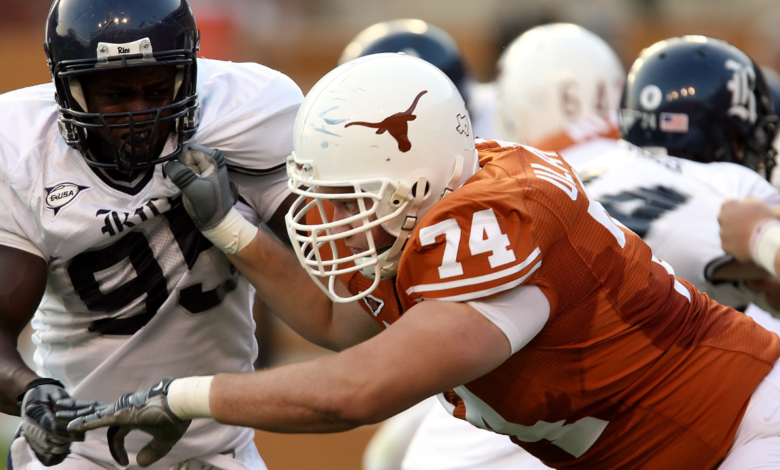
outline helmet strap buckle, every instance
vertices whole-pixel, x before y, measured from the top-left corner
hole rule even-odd
[[[401,227],[400,232],[395,242],[390,249],[383,254],[386,261],[395,265],[398,257],[400,257],[401,252],[411,232],[416,225],[418,219],[416,216],[421,206],[425,196],[425,189],[428,183],[426,178],[420,177],[416,184],[418,191],[415,191],[414,198],[411,202],[405,214],[402,215],[404,222]],[[402,184],[398,190],[403,190],[408,195],[411,188]],[[399,191],[395,191],[394,198],[399,195]]]

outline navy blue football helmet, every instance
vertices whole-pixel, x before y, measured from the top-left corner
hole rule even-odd
[[[347,46],[340,57],[339,64],[371,54],[401,52],[420,58],[434,65],[445,73],[455,85],[466,103],[468,104],[469,100],[468,85],[469,73],[463,61],[457,44],[451,36],[440,28],[419,19],[401,19],[377,23],[360,32]]]
[[[765,66],[761,66],[761,70],[764,77],[770,90],[776,113],[780,105],[780,73],[773,69],[769,67]]]
[[[700,36],[682,36],[661,41],[645,49],[634,63],[629,72],[621,103],[621,131],[624,139],[638,146],[664,148],[671,155],[702,162],[732,162],[744,165],[762,174],[768,179],[774,164],[774,151],[771,145],[776,132],[778,119],[775,113],[771,93],[760,69],[749,56],[734,46],[721,40]]]
[[[199,34],[192,11],[186,0],[55,0],[49,12],[44,46],[50,72],[56,87],[56,99],[60,109],[59,125],[61,134],[69,145],[79,150],[90,166],[116,170],[125,173],[146,169],[177,156],[183,143],[196,132],[200,114],[196,91],[196,55],[199,48]],[[86,75],[122,69],[173,65],[176,69],[173,103],[162,107],[121,113],[101,113],[88,110],[81,83]],[[178,148],[168,155],[161,155],[164,142],[172,132],[177,134]],[[110,150],[106,151],[107,144],[96,145],[98,134],[107,135]],[[112,131],[122,135],[121,140],[112,136]],[[135,152],[139,148],[146,148],[146,152]]]

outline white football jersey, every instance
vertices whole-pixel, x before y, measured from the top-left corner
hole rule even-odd
[[[724,200],[754,196],[772,205],[780,205],[780,192],[757,173],[741,165],[729,163],[701,163],[669,156],[650,153],[623,141],[613,141],[608,149],[606,141],[573,147],[560,152],[575,168],[590,194],[601,203],[611,216],[642,237],[657,257],[671,264],[677,276],[687,280],[722,304],[740,308],[759,300],[759,296],[732,283],[711,284],[707,274],[731,259],[721,248],[717,216]]]
[[[130,184],[113,181],[105,172],[92,170],[77,151],[67,146],[58,132],[54,85],[48,84],[10,92],[0,97],[0,243],[38,254],[48,262],[48,277],[45,296],[33,320],[36,364],[40,375],[60,380],[74,398],[115,400],[123,393],[149,387],[163,377],[203,376],[223,372],[250,372],[257,349],[250,305],[250,286],[219,250],[200,234],[183,208],[179,189],[163,174],[161,164]],[[198,93],[201,106],[201,122],[191,142],[222,150],[239,188],[244,213],[254,213],[256,221],[267,221],[287,195],[285,159],[291,153],[293,121],[303,97],[298,87],[287,76],[262,66],[198,59]],[[185,436],[158,465],[167,468],[190,457],[229,452],[254,439],[252,429],[223,426],[211,420],[195,420]],[[90,432],[85,443],[74,443],[70,450],[95,460],[112,463],[103,432]],[[131,460],[149,436],[135,431],[126,440]],[[173,147],[173,138],[163,152],[168,154]]]

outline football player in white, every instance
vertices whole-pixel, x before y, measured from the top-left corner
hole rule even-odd
[[[720,40],[698,36],[687,36],[661,41],[646,49],[631,68],[622,104],[621,131],[626,140],[651,152],[625,147],[592,159],[577,167],[589,190],[614,217],[642,236],[658,256],[673,265],[677,273],[720,302],[743,310],[752,303],[776,314],[778,305],[771,305],[763,293],[753,291],[762,286],[758,281],[767,274],[753,265],[741,266],[723,251],[718,234],[717,214],[723,201],[751,196],[773,205],[780,205],[780,193],[768,183],[774,164],[773,140],[777,123],[770,91],[759,67],[742,51]],[[751,307],[748,313],[757,313],[756,320],[762,322],[765,314]],[[778,326],[763,324],[776,331]]]
[[[757,198],[749,197],[742,200],[733,199],[723,203],[719,217],[721,242],[724,250],[739,260],[746,263],[754,262],[775,276],[752,282],[763,288],[772,290],[765,293],[768,298],[773,294],[773,300],[780,304],[780,285],[776,279],[775,250],[778,236],[770,233],[778,230],[770,230],[780,213],[773,201],[768,203]],[[771,91],[776,110],[780,102],[780,74],[768,67],[762,67],[762,72]],[[772,182],[775,187],[780,186],[780,171],[773,171]],[[776,151],[780,148],[780,131],[775,137],[773,146]]]
[[[607,145],[619,137],[617,129],[617,111],[625,80],[625,72],[616,54],[604,40],[579,25],[563,23],[555,23],[532,28],[513,41],[499,59],[498,104],[499,136],[508,142],[526,143],[542,149],[560,151],[598,136],[607,139]],[[595,155],[599,150],[590,150]]]
[[[116,468],[101,432],[84,437],[69,433],[53,418],[56,398],[110,399],[126,388],[146,386],[160,375],[182,376],[230,371],[251,371],[256,349],[250,311],[251,289],[223,254],[196,230],[183,206],[180,191],[164,173],[162,163],[176,158],[186,147],[199,144],[222,150],[231,181],[237,186],[238,208],[253,225],[264,221],[282,235],[288,198],[284,160],[291,150],[293,118],[303,98],[300,90],[287,76],[259,65],[198,59],[199,33],[187,0],[55,0],[47,21],[45,48],[53,82],[0,95],[0,277],[3,281],[0,322],[0,410],[23,418],[20,435],[12,442],[8,464],[15,470],[53,466],[64,469]],[[178,444],[155,468],[209,468],[231,470],[265,468],[253,444],[254,431],[205,420],[192,425]],[[18,333],[32,319],[36,371],[26,368],[15,347]],[[126,449],[133,455],[143,446],[143,440],[129,435]]]

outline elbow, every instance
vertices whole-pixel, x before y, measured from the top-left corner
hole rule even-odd
[[[396,413],[387,411],[393,407],[384,401],[382,394],[370,389],[372,387],[358,387],[341,394],[333,403],[331,414],[334,420],[342,423],[349,429],[365,425],[375,424],[383,421]]]

